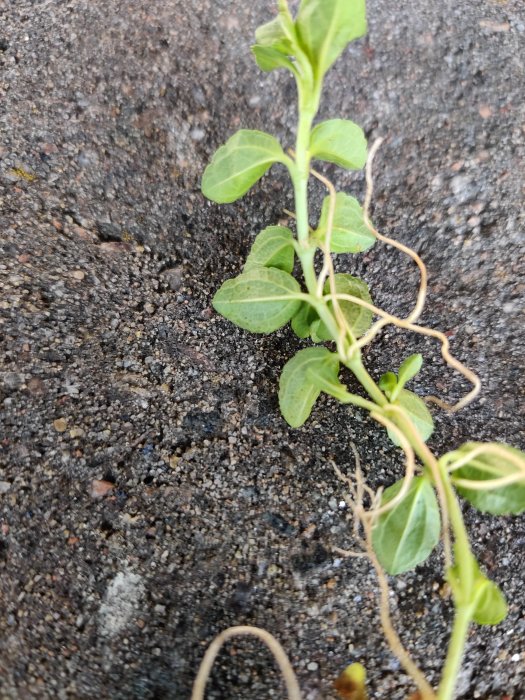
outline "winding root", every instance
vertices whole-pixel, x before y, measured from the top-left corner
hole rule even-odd
[[[369,212],[373,194],[373,187],[372,166],[374,158],[376,154],[383,142],[383,138],[378,138],[371,147],[367,161],[365,173],[367,185],[363,209],[365,225],[376,238],[384,243],[401,251],[411,258],[418,266],[420,273],[420,283],[416,303],[411,313],[407,316],[406,320],[410,322],[415,322],[421,314],[425,304],[428,278],[426,266],[420,256],[411,248],[391,238],[379,233],[374,227],[371,222]],[[387,324],[383,321],[379,321],[380,327]]]
[[[450,344],[445,334],[440,331],[426,327],[417,325],[392,315],[373,305],[355,296],[346,294],[336,294],[335,297],[340,300],[349,301],[365,308],[382,317],[385,322],[382,326],[389,324],[426,336],[438,339],[441,344],[441,354],[447,365],[455,369],[473,384],[473,389],[453,406],[434,396],[426,397],[426,400],[437,404],[446,410],[456,412],[470,403],[479,394],[481,383],[477,375],[458,360],[452,356],[449,350]],[[355,348],[360,348],[368,344],[380,330],[377,323],[363,337],[356,341]],[[324,298],[333,299],[331,293]]]
[[[438,339],[441,344],[441,354],[446,364],[464,376],[473,386],[471,391],[454,404],[450,404],[435,396],[427,396],[426,400],[454,413],[469,404],[479,393],[481,386],[478,376],[458,360],[452,356],[448,339],[444,333],[415,323],[421,314],[425,303],[427,287],[427,270],[420,256],[412,249],[378,232],[373,226],[370,220],[369,211],[373,193],[372,163],[375,155],[383,140],[378,138],[371,148],[366,167],[366,178],[367,188],[363,210],[365,224],[376,239],[399,250],[409,256],[418,266],[420,273],[420,283],[416,302],[410,314],[403,319],[388,313],[372,304],[352,295],[337,294],[335,290],[334,270],[330,246],[336,202],[336,190],[331,182],[315,170],[310,171],[329,191],[330,200],[325,241],[321,247],[323,254],[323,266],[319,279],[317,293],[321,297],[326,277],[330,279],[330,294],[324,297],[332,301],[337,322],[340,329],[340,335],[337,341],[338,350],[342,349],[345,335],[350,341],[350,353],[369,344],[382,329],[389,324],[427,336]],[[342,300],[353,302],[381,317],[360,339],[356,341],[337,302]]]
[[[273,635],[263,629],[252,626],[234,626],[225,630],[216,637],[209,646],[201,663],[192,691],[191,700],[204,700],[205,687],[210,675],[215,659],[224,643],[237,636],[247,635],[254,636],[260,640],[268,647],[279,667],[287,688],[288,700],[301,700],[301,695],[297,679],[289,660],[283,648]]]
[[[322,182],[328,190],[329,194],[329,205],[327,221],[327,230],[324,242],[321,246],[323,254],[323,266],[318,278],[317,293],[318,297],[322,296],[326,279],[329,278],[330,292],[333,300],[333,307],[339,330],[339,336],[336,344],[340,355],[344,356],[344,340],[346,336],[352,345],[355,344],[356,340],[350,328],[335,296],[337,292],[335,281],[335,271],[332,257],[330,252],[334,218],[336,205],[336,191],[333,183],[316,171],[311,169],[312,175]]]

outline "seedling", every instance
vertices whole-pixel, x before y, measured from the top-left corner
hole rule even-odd
[[[242,128],[218,150],[201,178],[203,195],[218,203],[233,202],[245,194],[274,164],[283,166],[288,170],[295,194],[295,235],[289,227],[271,225],[258,234],[241,274],[225,282],[214,296],[213,305],[218,312],[241,328],[257,333],[270,333],[288,324],[300,339],[310,339],[315,345],[304,348],[285,364],[280,378],[279,403],[283,417],[292,428],[305,424],[321,391],[368,412],[371,418],[385,427],[392,441],[403,450],[407,464],[404,478],[376,494],[365,484],[358,461],[355,474],[347,477],[334,465],[339,476],[349,487],[347,498],[353,514],[355,535],[375,567],[380,580],[382,625],[388,642],[416,684],[421,698],[453,699],[454,688],[470,624],[495,625],[507,615],[506,601],[498,586],[487,578],[472,553],[457,494],[482,511],[494,514],[518,514],[525,510],[525,455],[514,448],[493,443],[468,443],[439,458],[425,445],[434,428],[429,401],[453,412],[468,404],[479,392],[479,379],[450,354],[448,340],[443,333],[417,324],[426,296],[426,268],[416,252],[376,231],[368,213],[373,192],[372,161],[379,144],[368,150],[363,130],[347,119],[333,119],[315,124],[325,75],[350,41],[366,33],[365,0],[301,0],[296,17],[292,16],[286,0],[279,0],[277,17],[257,30],[253,54],[262,71],[284,68],[296,79],[298,99],[298,120],[295,147],[285,151],[274,135]],[[443,543],[445,575],[456,612],[439,688],[434,690],[403,647],[390,621],[387,574],[396,575],[412,569],[429,557],[441,538]],[[473,384],[469,394],[452,406],[435,397],[423,399],[405,387],[421,370],[422,355],[410,355],[395,372],[386,371],[377,384],[363,364],[361,350],[388,324],[438,339],[444,361]],[[349,273],[334,273],[333,255],[361,253],[379,241],[404,252],[418,265],[421,280],[414,308],[406,318],[396,317],[375,306],[366,283]],[[351,171],[366,168],[367,193],[363,207],[353,196],[337,191],[329,180],[311,167],[314,161],[330,162]],[[313,175],[328,191],[315,227],[308,205],[308,182]],[[341,366],[347,368],[361,384],[365,395],[350,392],[339,378]],[[360,682],[360,697],[366,698],[361,670],[356,668],[339,682]],[[296,279],[293,273],[298,259],[303,277]]]

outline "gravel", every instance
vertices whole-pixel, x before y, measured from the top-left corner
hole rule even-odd
[[[264,128],[292,145],[296,95],[285,74],[260,74],[248,53],[255,27],[271,17],[273,2],[248,3],[217,1],[143,3],[138,0],[0,0],[0,699],[189,698],[192,680],[208,642],[231,624],[256,623],[274,632],[290,655],[307,700],[335,698],[331,683],[350,661],[367,665],[373,698],[406,699],[411,685],[382,640],[376,606],[377,583],[366,561],[339,557],[333,547],[353,547],[341,486],[329,464],[333,458],[344,471],[354,467],[348,441],[354,441],[372,485],[391,482],[401,474],[400,458],[383,433],[360,414],[322,398],[304,428],[291,431],[279,416],[275,391],[281,366],[301,344],[287,328],[271,336],[250,336],[214,314],[210,296],[224,278],[238,273],[255,233],[293,207],[289,184],[279,167],[240,202],[221,208],[202,199],[198,179],[215,149],[238,127]],[[425,323],[446,330],[456,355],[479,373],[484,383],[480,400],[456,416],[435,412],[437,431],[430,444],[439,454],[469,439],[498,439],[525,448],[523,409],[524,180],[525,136],[524,76],[525,14],[522,0],[420,2],[368,0],[369,37],[352,45],[330,74],[320,117],[346,116],[362,124],[369,138],[386,137],[377,159],[374,219],[381,230],[417,249],[429,265],[430,283]],[[483,516],[465,508],[474,548],[485,571],[503,587],[509,601],[509,618],[496,628],[472,629],[459,685],[462,699],[525,699],[524,520]],[[450,621],[450,605],[443,595],[442,562],[439,551],[414,572],[392,581],[393,614],[404,641],[434,682],[438,679]],[[256,642],[240,640],[220,654],[207,696],[217,699],[285,696],[269,656]],[[433,342],[388,329],[366,353],[366,363],[375,378],[416,350],[426,355],[417,391],[458,398],[467,386],[442,365]],[[414,299],[415,271],[400,258],[378,246],[364,256],[341,259],[340,266],[366,278],[377,302],[402,314]],[[363,176],[326,168],[339,187],[363,196]],[[324,193],[313,187],[314,207]]]

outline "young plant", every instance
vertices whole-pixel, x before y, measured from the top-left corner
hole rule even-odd
[[[285,0],[278,0],[278,16],[257,30],[253,54],[262,71],[284,68],[296,79],[298,99],[298,119],[295,146],[286,152],[274,136],[260,131],[241,129],[218,150],[201,178],[203,195],[218,203],[233,202],[245,194],[273,165],[280,164],[288,170],[295,194],[295,235],[289,227],[270,225],[257,235],[241,275],[226,281],[214,296],[213,305],[218,312],[241,328],[257,333],[270,333],[288,324],[300,339],[311,339],[314,345],[301,350],[285,364],[280,378],[279,402],[283,418],[294,428],[305,423],[321,391],[368,412],[371,418],[385,427],[393,443],[403,450],[406,460],[405,478],[375,494],[364,482],[359,468],[351,479],[337,472],[349,486],[356,533],[380,577],[382,623],[388,642],[417,685],[420,697],[451,700],[470,624],[495,625],[505,617],[508,607],[498,586],[486,577],[472,553],[457,494],[480,510],[494,514],[518,514],[525,510],[525,455],[512,447],[490,443],[468,443],[438,459],[425,444],[435,428],[426,402],[405,387],[421,370],[422,355],[409,355],[396,374],[388,370],[376,384],[362,362],[362,349],[389,323],[439,340],[444,361],[473,384],[471,392],[452,407],[434,396],[426,399],[454,412],[469,403],[479,391],[479,379],[451,355],[445,334],[416,324],[426,299],[426,268],[414,251],[376,231],[368,215],[372,193],[371,165],[378,143],[368,152],[365,136],[360,126],[346,119],[332,119],[315,124],[325,75],[350,41],[366,33],[365,0],[302,0],[294,18]],[[405,573],[427,559],[441,538],[444,546],[444,571],[456,612],[439,688],[434,690],[402,646],[389,619],[387,574]],[[414,309],[406,318],[398,318],[375,306],[366,283],[349,273],[335,273],[332,255],[361,253],[372,247],[377,240],[403,251],[419,266],[421,281]],[[366,167],[367,193],[363,207],[353,196],[336,191],[332,183],[312,168],[312,161],[330,162],[351,171]],[[316,225],[311,229],[307,186],[312,175],[328,189]],[[347,368],[362,386],[366,395],[351,393],[339,378],[341,366]],[[295,260],[299,261],[303,278],[294,278]]]

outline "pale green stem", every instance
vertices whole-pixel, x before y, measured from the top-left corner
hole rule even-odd
[[[457,570],[457,578],[461,588],[461,599],[455,598],[455,614],[453,627],[438,693],[438,700],[452,700],[464,652],[470,624],[472,620],[475,605],[473,599],[474,576],[472,565],[472,553],[461,510],[447,471],[440,464],[440,473],[446,495],[450,521],[455,540],[454,559]]]
[[[341,403],[346,404],[351,404],[365,409],[372,413],[373,412],[377,412],[378,408],[376,404],[355,394],[347,393],[344,398],[339,399]]]
[[[442,676],[438,691],[438,700],[453,700],[455,688],[459,671],[461,666],[466,640],[472,616],[472,606],[461,606],[456,609],[451,637],[449,643],[446,661],[443,669]]]
[[[338,335],[337,324],[326,303],[317,297],[317,280],[314,264],[316,246],[309,241],[310,235],[308,208],[308,185],[310,174],[310,154],[309,149],[312,124],[319,105],[320,92],[321,86],[317,85],[312,93],[298,81],[299,101],[299,119],[298,123],[295,153],[295,169],[291,171],[294,188],[295,198],[297,237],[298,241],[297,252],[302,266],[305,283],[317,312],[334,337]]]
[[[312,123],[316,113],[318,101],[308,95],[308,90],[298,81],[299,101],[299,117],[297,129],[295,153],[296,170],[293,180],[295,194],[297,237],[301,247],[306,250],[309,246],[308,186],[310,171],[310,155],[309,148]]]
[[[364,366],[362,362],[360,354],[356,354],[351,360],[345,362],[346,366],[350,369],[360,383],[372,399],[379,407],[383,407],[388,404],[388,401]]]
[[[315,248],[309,244],[308,188],[310,161],[309,148],[310,134],[314,113],[305,113],[301,112],[298,124],[295,154],[295,170],[293,178],[295,197],[296,220],[299,255],[307,288],[310,294],[314,295],[316,288],[316,278],[314,264]]]
[[[443,466],[439,465],[441,478],[444,488],[446,496],[450,522],[454,535],[454,540],[455,560],[460,574],[460,578],[462,585],[462,594],[465,601],[471,602],[474,582],[474,576],[471,562],[473,557],[468,536],[464,522],[462,512],[460,507],[454,490],[451,484],[449,474]]]

